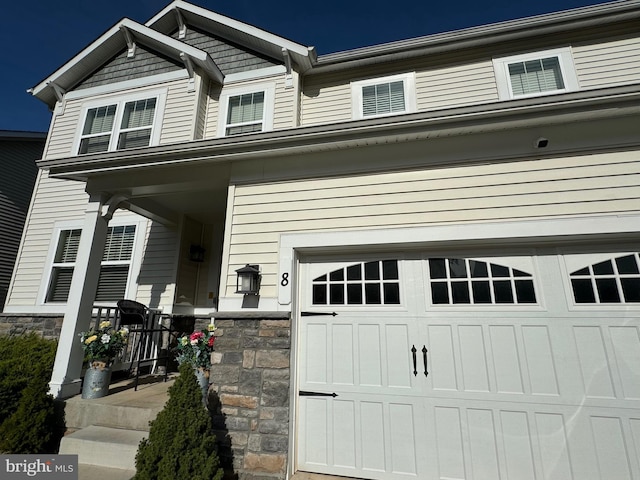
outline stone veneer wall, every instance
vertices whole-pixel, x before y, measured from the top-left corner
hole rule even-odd
[[[288,313],[265,316],[256,312],[254,317],[235,318],[230,314],[225,315],[217,314],[215,320],[217,338],[214,348],[210,378],[209,406],[213,411],[214,428],[221,446],[220,456],[226,472],[235,474],[239,480],[267,480],[284,479],[287,466],[289,438],[289,410],[291,324]]]
[[[63,315],[38,316],[14,314],[2,313],[0,316],[0,335],[23,335],[33,332],[47,339],[58,339],[60,335],[63,319]]]

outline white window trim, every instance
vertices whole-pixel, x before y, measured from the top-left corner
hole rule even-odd
[[[124,107],[126,103],[134,101],[156,98],[156,103],[153,121],[151,127],[151,133],[149,146],[159,145],[159,143],[166,101],[167,89],[162,89],[146,90],[126,95],[118,95],[106,96],[83,103],[74,141],[73,148],[74,155],[80,155],[79,150],[85,124],[88,112],[91,109],[116,104],[116,113],[108,149],[107,152],[116,151],[120,132],[121,132],[120,124],[124,113]]]
[[[415,72],[407,73],[384,77],[380,77],[359,81],[351,82],[352,114],[352,119],[376,118],[415,112],[416,108],[415,81]],[[363,98],[362,93],[363,87],[389,83],[403,80],[405,104],[405,110],[401,112],[395,112],[383,114],[373,115],[365,117],[363,114]]]
[[[67,302],[47,302],[46,300],[52,273],[55,256],[62,230],[83,229],[83,222],[79,220],[56,222],[52,234],[38,295],[37,307],[30,310],[37,310],[33,313],[59,312],[62,307],[66,307]],[[142,218],[129,215],[123,215],[109,222],[109,227],[135,225],[136,229],[132,254],[127,282],[125,293],[125,298],[135,298],[137,290],[136,280],[139,276],[142,263],[143,251],[147,228],[147,220]],[[124,264],[124,262],[101,262],[106,265]],[[101,305],[106,303],[100,301]]]
[[[525,98],[542,96],[568,92],[578,90],[579,86],[573,60],[572,52],[570,47],[564,47],[555,49],[534,52],[506,57],[494,58],[493,64],[497,85],[500,100],[508,100],[516,98]],[[545,58],[558,57],[560,68],[565,88],[514,96],[512,92],[510,77],[508,70],[510,64]]]
[[[225,137],[227,124],[226,122],[230,98],[240,95],[260,92],[264,92],[264,107],[262,127],[262,132],[273,130],[274,105],[275,101],[275,83],[267,83],[256,84],[227,88],[223,88],[219,101],[220,109],[218,120],[218,126],[217,135],[220,137]]]

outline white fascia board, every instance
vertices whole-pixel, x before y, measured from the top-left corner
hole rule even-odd
[[[276,76],[286,73],[286,68],[282,65],[277,65],[254,70],[249,70],[226,75],[223,83],[226,85],[238,82],[242,82]]]
[[[48,84],[52,82],[55,82],[66,73],[80,63],[84,61],[89,56],[96,51],[108,40],[117,35],[123,35],[120,31],[120,23],[115,25],[66,63],[61,67],[30,90],[33,96],[36,96],[47,88],[50,88]]]
[[[255,37],[282,48],[284,48],[305,57],[309,57],[313,50],[306,46],[299,44],[256,27],[225,16],[181,0],[176,0],[170,4],[145,24],[150,27],[161,18],[168,14],[175,9],[184,10],[207,19],[227,26],[245,34]]]
[[[161,50],[170,54],[176,59],[181,60],[179,55],[181,51],[187,55],[216,81],[222,84],[224,80],[224,76],[217,66],[206,52],[153,30],[128,18],[124,18],[91,44],[50,76],[31,89],[32,95],[36,96],[47,88],[51,88],[49,84],[56,81],[70,70],[100,50],[103,44],[115,36],[122,36],[121,26],[127,28],[133,35],[135,39],[146,45],[150,44]]]

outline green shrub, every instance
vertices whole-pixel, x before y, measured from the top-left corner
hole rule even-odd
[[[35,370],[38,369],[38,375],[44,376],[48,382],[51,376],[57,346],[57,342],[50,340],[46,340],[33,333],[28,335],[7,337],[0,335],[0,425],[16,411],[23,391],[35,375]]]
[[[136,458],[136,474],[132,480],[172,480],[179,479],[202,480],[221,480],[223,476],[216,450],[216,445],[209,414],[202,404],[202,394],[191,366],[183,363],[180,367],[180,374],[169,390],[169,399],[164,408],[150,424],[149,438],[141,441]]]
[[[44,374],[45,368],[40,367],[34,374],[31,380],[21,394],[16,411],[0,426],[0,451],[15,454],[57,453],[61,432],[61,427],[56,410],[53,397],[48,394],[49,387],[48,383],[50,376]]]
[[[55,453],[64,428],[63,413],[58,411],[52,397],[48,392],[49,388],[48,383],[52,372],[57,342],[43,339],[35,334],[15,337],[0,337],[0,452],[20,454]]]

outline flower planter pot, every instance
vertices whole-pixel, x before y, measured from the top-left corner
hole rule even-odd
[[[82,399],[93,399],[103,397],[108,395],[112,372],[110,362],[104,361],[91,361],[86,371],[83,383],[82,394]]]
[[[201,367],[195,369],[195,374],[202,393],[202,400],[205,407],[207,404],[209,385],[209,370]]]

